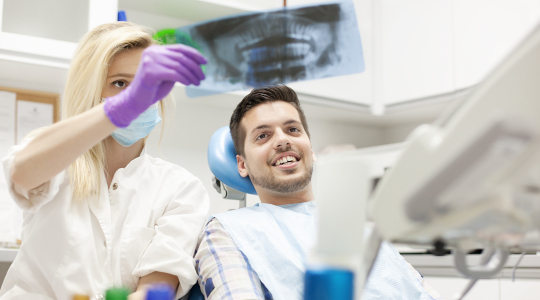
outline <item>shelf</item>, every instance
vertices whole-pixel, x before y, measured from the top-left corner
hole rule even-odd
[[[454,259],[452,255],[440,256],[436,256],[425,254],[402,254],[403,257],[424,276],[457,277],[464,277],[455,268],[454,263]],[[516,278],[540,279],[540,255],[525,255],[519,265],[516,272]],[[519,260],[520,254],[513,254],[509,256],[504,268],[496,278],[511,278],[513,268]],[[480,261],[480,255],[468,255],[467,260],[470,265],[478,265]]]
[[[63,41],[31,36],[4,32],[0,32],[0,50],[24,54],[36,55],[53,59],[59,59],[69,61],[72,57],[78,44],[76,43]]]
[[[38,56],[26,55],[19,53],[12,53],[0,50],[0,85],[8,87],[21,88],[33,90],[38,90],[57,93],[62,93],[67,76],[67,72],[69,66],[68,62],[56,61]]]

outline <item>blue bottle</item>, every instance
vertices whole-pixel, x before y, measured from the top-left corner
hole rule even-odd
[[[306,300],[354,300],[354,274],[351,270],[343,269],[327,266],[321,266],[319,267],[312,267],[307,269],[305,275],[304,298]]]
[[[118,12],[117,17],[117,21],[127,21],[127,19],[125,11],[121,10],[119,11]]]
[[[171,287],[169,285],[165,284],[156,284],[149,288],[147,292],[146,299],[147,300],[174,300],[175,293]]]

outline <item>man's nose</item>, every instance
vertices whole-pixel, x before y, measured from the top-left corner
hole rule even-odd
[[[274,136],[275,138],[275,143],[274,145],[276,149],[279,148],[289,146],[291,145],[291,141],[290,136],[281,130],[277,130]]]

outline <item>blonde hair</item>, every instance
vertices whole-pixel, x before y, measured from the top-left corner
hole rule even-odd
[[[71,62],[67,80],[62,100],[62,119],[70,118],[86,111],[100,104],[102,91],[106,82],[109,66],[119,53],[133,49],[145,48],[156,43],[146,28],[128,22],[116,22],[98,26],[83,37]],[[75,160],[70,167],[69,173],[74,199],[79,200],[99,195],[102,175],[105,171],[106,157],[105,141],[101,141]],[[174,111],[174,99],[169,96],[160,101],[162,116],[165,122],[165,113]]]

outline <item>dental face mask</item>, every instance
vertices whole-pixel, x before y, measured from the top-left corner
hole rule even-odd
[[[149,135],[150,133],[157,124],[161,122],[158,112],[158,104],[156,103],[151,106],[134,120],[130,124],[128,127],[116,129],[111,135],[120,145],[124,147],[128,147],[132,145],[139,140]],[[101,100],[106,101],[106,98]]]

